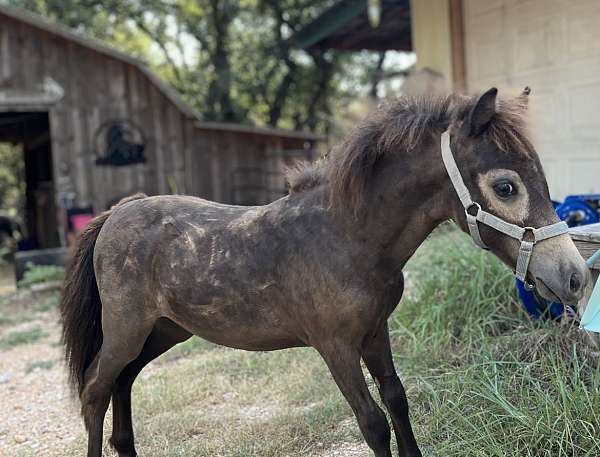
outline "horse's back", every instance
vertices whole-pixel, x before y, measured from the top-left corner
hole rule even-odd
[[[252,349],[266,349],[300,344],[286,328],[276,332],[280,323],[283,298],[280,291],[277,265],[282,261],[277,256],[284,250],[277,247],[283,238],[275,234],[279,230],[271,219],[271,213],[278,211],[279,205],[248,207],[233,206],[211,202],[193,197],[163,196],[132,201],[115,208],[99,235],[95,252],[95,269],[103,303],[140,319],[155,319],[166,317],[180,324],[189,331],[218,343]],[[235,327],[238,332],[232,333],[227,330]],[[248,342],[236,341],[236,335]]]
[[[147,276],[157,272],[149,270],[168,260],[174,269],[186,260],[195,262],[196,270],[203,262],[203,251],[208,258],[218,242],[223,242],[223,238],[232,238],[236,227],[247,226],[260,216],[263,207],[246,207],[221,204],[190,196],[155,196],[134,200],[115,207],[103,227],[97,239],[94,257],[96,271],[99,276],[118,270],[124,280],[140,274]]]

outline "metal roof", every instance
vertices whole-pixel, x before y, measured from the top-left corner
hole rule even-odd
[[[368,0],[341,0],[325,11],[312,22],[290,38],[296,46],[302,49],[319,48],[317,49],[358,50],[391,50],[412,51],[410,4],[409,0],[381,0],[380,24],[374,27],[370,24],[368,13]]]

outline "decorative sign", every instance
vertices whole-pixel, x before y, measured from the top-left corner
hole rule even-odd
[[[94,142],[96,157],[95,164],[103,166],[123,166],[140,163],[145,163],[146,159],[144,155],[145,146],[146,142],[142,130],[132,122],[126,119],[115,119],[102,124],[96,132]]]

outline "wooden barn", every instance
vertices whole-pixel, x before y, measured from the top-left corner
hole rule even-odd
[[[283,195],[285,189],[282,171],[286,164],[298,158],[309,158],[319,137],[309,133],[242,125],[205,122],[142,62],[93,40],[47,22],[40,16],[5,6],[0,6],[0,142],[20,144],[24,152],[26,187],[25,222],[32,247],[44,248],[65,245],[68,234],[92,214],[104,210],[121,197],[139,191],[151,194],[184,193],[222,202],[241,204],[262,204]]]

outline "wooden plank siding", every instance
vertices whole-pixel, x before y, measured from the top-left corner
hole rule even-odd
[[[307,133],[213,123],[202,123],[191,108],[187,107],[141,63],[90,39],[74,35],[51,24],[41,24],[42,19],[26,13],[16,13],[8,7],[0,6],[0,112],[25,111],[47,111],[49,115],[54,181],[70,179],[75,189],[77,206],[93,206],[97,212],[104,210],[114,200],[134,192],[142,191],[152,195],[174,192],[190,194],[222,202],[232,202],[233,173],[240,168],[257,168],[269,173],[283,168],[272,156],[284,149],[301,149],[307,141],[312,143],[321,139]],[[97,166],[95,142],[98,130],[109,120],[126,119],[141,129],[145,137],[146,163],[119,167]],[[10,103],[10,95],[16,93],[34,96],[44,93],[44,81],[52,79],[64,92],[64,97],[54,104],[15,105]],[[267,185],[276,178],[261,179],[248,175],[241,182],[249,187]],[[246,199],[265,200],[255,192]]]

